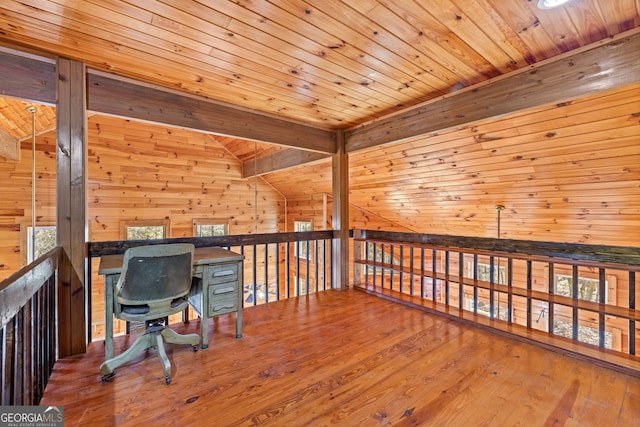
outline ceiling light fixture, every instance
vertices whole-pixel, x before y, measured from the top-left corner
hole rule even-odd
[[[549,9],[553,8],[558,7],[567,3],[572,0],[539,0],[538,3],[538,8],[543,9]]]

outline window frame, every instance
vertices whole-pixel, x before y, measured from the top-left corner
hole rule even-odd
[[[297,241],[293,244],[295,249],[294,251],[295,257],[308,262],[312,262],[312,257],[309,248],[308,241]],[[312,220],[302,219],[295,219],[293,225],[294,232],[304,232],[313,231],[314,227]],[[311,230],[298,230],[297,227],[298,224],[304,224],[309,224]]]
[[[202,236],[198,234],[198,227],[211,225],[214,226],[224,226],[224,235],[230,235],[230,223],[229,219],[207,218],[197,218],[192,220],[192,233],[193,237],[212,237],[210,236]]]
[[[31,223],[21,223],[20,231],[21,237],[20,249],[21,253],[21,260],[24,266],[36,260],[31,258],[31,245],[32,239],[33,227]],[[57,233],[57,225],[49,223],[45,223],[43,224],[37,224],[35,227],[36,230],[41,229],[52,229]]]
[[[120,220],[120,236],[121,240],[129,240],[127,230],[130,227],[154,227],[163,226],[163,235],[162,239],[170,238],[170,220],[166,219],[152,219],[148,220]]]

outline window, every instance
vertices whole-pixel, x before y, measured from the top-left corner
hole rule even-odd
[[[33,235],[34,228],[30,226],[26,226],[26,234],[24,237],[26,241],[23,247],[26,250],[24,259],[27,264],[32,262],[56,246],[56,226],[36,226],[35,231],[35,252],[34,254],[33,246],[34,242]]]
[[[213,219],[193,219],[193,235],[197,237],[202,237],[223,236],[229,234],[228,225],[228,221],[219,220]]]
[[[145,240],[162,239],[168,237],[169,233],[169,220],[135,220],[131,221],[120,221],[120,231],[121,235],[124,240]],[[132,321],[128,323],[128,330],[123,333],[143,333],[146,329],[145,322]],[[169,318],[169,323],[173,323],[178,315],[174,315]],[[119,325],[122,320],[115,319]]]
[[[143,240],[162,239],[168,237],[169,224],[169,220],[143,220],[139,221],[121,221],[121,235],[124,240]]]
[[[295,251],[296,257],[302,258],[306,260],[310,260],[309,252],[309,248],[308,241],[300,241],[295,243]],[[312,221],[294,221],[294,232],[305,232],[313,230]]]
[[[491,264],[479,263],[477,265],[477,280],[488,282],[490,282],[491,274]],[[493,267],[494,271],[494,283],[499,284],[506,284],[506,267],[502,266],[498,266],[496,262]],[[473,277],[473,262],[469,262],[467,270],[469,272],[467,277]]]
[[[577,298],[588,301],[597,302],[599,301],[598,288],[599,290],[599,280],[582,277],[578,277],[578,293]],[[573,276],[564,274],[555,274],[555,294],[572,297],[573,281]],[[605,292],[608,288],[608,282],[605,280]],[[605,302],[607,296],[605,294]]]

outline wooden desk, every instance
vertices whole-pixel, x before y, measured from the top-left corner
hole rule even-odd
[[[231,312],[236,312],[236,338],[242,338],[242,330],[243,264],[244,256],[221,248],[209,248],[196,248],[194,253],[193,266],[194,285],[199,283],[192,291],[189,301],[194,310],[201,318],[201,337],[203,350],[208,348],[208,318]],[[114,290],[122,269],[123,255],[119,254],[101,256],[98,273],[104,276],[105,310],[105,356],[107,360],[113,357],[113,324]]]

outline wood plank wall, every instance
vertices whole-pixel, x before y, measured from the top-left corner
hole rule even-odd
[[[193,219],[229,219],[230,234],[245,234],[255,232],[255,179],[242,179],[241,162],[231,155],[217,142],[205,134],[109,117],[93,115],[88,121],[89,156],[88,211],[90,241],[118,240],[122,238],[121,221],[164,220],[169,222],[169,237],[193,236]],[[0,200],[4,201],[0,209],[0,279],[6,278],[24,264],[21,240],[20,223],[31,224],[31,141],[22,143],[21,162],[0,159]],[[55,225],[55,130],[37,137],[37,225]],[[284,221],[284,197],[258,178],[258,221],[257,232],[262,233],[279,231]],[[92,320],[95,331],[100,335],[103,321],[103,299],[102,279],[98,274],[98,260],[92,260]]]
[[[485,237],[497,237],[497,217],[495,207],[499,203],[507,208],[501,213],[501,238],[630,246],[640,246],[640,83],[566,103],[550,105],[431,134],[408,141],[350,153],[350,203],[392,224],[400,225],[414,232]],[[271,173],[266,178],[285,195],[330,193],[331,161],[320,161],[290,170]]]
[[[90,240],[95,241],[116,240],[124,238],[120,233],[120,223],[126,220],[170,220],[170,237],[188,237],[193,235],[193,219],[215,218],[229,220],[229,233],[234,234],[256,233],[255,213],[255,179],[242,179],[241,163],[212,138],[202,133],[95,115],[89,121],[89,214]],[[257,233],[278,232],[284,219],[284,198],[261,179],[257,179]],[[92,296],[92,317],[97,336],[100,336],[103,313],[102,279],[94,273]],[[96,262],[92,271],[97,272]]]
[[[32,144],[30,140],[21,142],[21,152],[19,161],[13,161],[0,157],[0,280],[4,279],[25,265],[27,260],[26,228],[32,225]],[[49,225],[55,225],[56,217],[55,199],[56,185],[55,132],[50,132],[36,136],[36,222],[38,226]]]
[[[636,246],[640,245],[640,83],[621,89],[558,105],[551,105],[430,135],[410,141],[355,153],[350,157],[351,179],[351,202],[419,232],[485,237],[497,237],[495,204],[502,204],[507,208],[502,212],[501,237],[514,239]]]

